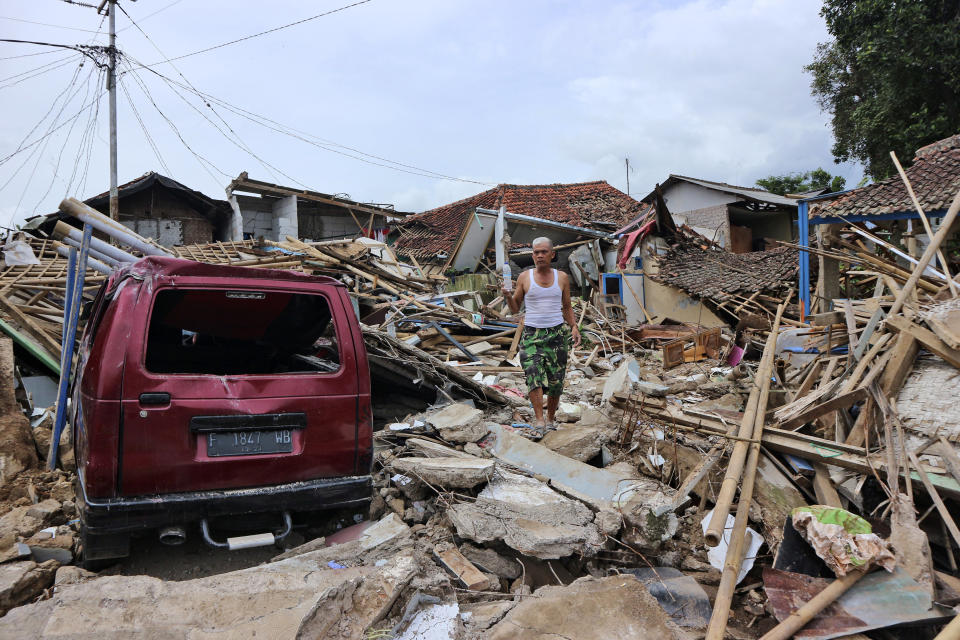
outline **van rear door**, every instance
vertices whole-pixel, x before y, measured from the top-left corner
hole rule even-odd
[[[127,496],[252,487],[355,474],[357,462],[358,368],[344,296],[334,285],[284,281],[257,281],[178,278],[176,282],[159,279],[156,288],[142,287],[140,303],[152,306],[146,326],[134,328],[128,346],[124,375],[119,477],[120,494]]]

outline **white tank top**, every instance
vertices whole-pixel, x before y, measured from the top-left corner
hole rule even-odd
[[[562,312],[562,291],[559,285],[559,275],[556,269],[552,269],[553,277],[552,285],[548,287],[543,287],[537,284],[534,275],[534,270],[529,270],[529,288],[524,299],[526,309],[524,325],[535,328],[549,328],[564,323]]]

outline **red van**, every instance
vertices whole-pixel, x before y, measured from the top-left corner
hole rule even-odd
[[[289,532],[292,520],[321,510],[362,506],[371,496],[372,430],[369,369],[360,327],[345,287],[335,280],[286,271],[213,265],[165,257],[147,257],[112,274],[94,300],[80,346],[78,372],[72,389],[72,426],[78,470],[78,488],[84,564],[91,566],[128,555],[130,534],[157,528],[164,543],[179,543],[196,524],[209,544],[237,548],[276,541]],[[231,520],[235,523],[266,522],[270,533],[218,541],[210,527]]]

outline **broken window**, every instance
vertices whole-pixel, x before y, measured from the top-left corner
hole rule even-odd
[[[153,305],[147,340],[145,366],[152,373],[177,374],[247,375],[332,372],[339,369],[340,361],[337,337],[328,301],[324,296],[275,291],[207,289],[183,290],[164,289],[158,292]]]

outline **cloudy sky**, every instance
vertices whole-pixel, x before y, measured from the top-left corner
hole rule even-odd
[[[373,0],[276,32],[193,55],[188,54],[350,4],[352,0],[241,2],[182,0],[124,0],[123,7],[137,24],[118,11],[118,46],[125,55],[119,93],[119,176],[121,184],[154,169],[219,199],[227,182],[243,170],[253,178],[419,211],[476,193],[500,182],[533,184],[603,179],[626,191],[625,157],[631,159],[630,193],[641,197],[671,172],[748,186],[765,175],[823,167],[855,184],[863,173],[857,165],[833,165],[828,121],[809,94],[809,76],[801,70],[827,35],[815,0],[721,0],[611,2],[600,0]],[[53,209],[64,196],[88,197],[108,189],[107,104],[96,66],[72,50],[0,42],[0,226]],[[55,0],[4,4],[0,12],[0,37],[66,44],[106,43],[106,25],[93,9]]]

